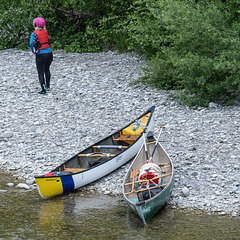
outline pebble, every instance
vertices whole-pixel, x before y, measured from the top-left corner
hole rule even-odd
[[[100,53],[67,53],[61,50],[54,51],[54,58],[51,68],[52,77],[51,82],[51,90],[45,95],[37,95],[40,88],[35,63],[35,56],[29,51],[22,51],[14,49],[0,50],[0,89],[1,93],[0,104],[0,168],[25,181],[21,186],[27,189],[35,185],[32,180],[35,175],[45,174],[83,149],[124,126],[151,106],[156,105],[154,134],[158,134],[161,126],[166,125],[160,141],[174,163],[175,173],[175,186],[168,204],[174,208],[183,208],[196,209],[221,214],[230,214],[235,217],[239,217],[240,193],[240,164],[240,108],[239,104],[225,107],[211,102],[208,108],[200,107],[195,110],[180,104],[168,96],[173,92],[155,89],[149,86],[130,84],[141,75],[140,65],[144,62],[136,55],[127,53],[121,54],[111,51]],[[86,190],[90,189],[107,194],[119,195],[122,190],[122,180],[130,164],[129,162],[116,171],[101,179],[81,189]],[[182,191],[186,187],[189,191],[185,197]]]

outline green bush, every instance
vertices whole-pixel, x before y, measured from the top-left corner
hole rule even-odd
[[[94,0],[90,1],[82,0],[0,0],[0,49],[16,47],[20,49],[29,49],[29,39],[33,30],[32,21],[38,16],[44,17],[47,22],[47,27],[50,37],[50,42],[53,49],[63,49],[69,52],[96,52],[111,49],[116,49],[121,52],[128,51],[138,52],[146,58],[143,70],[144,75],[138,81],[163,89],[175,89],[181,91],[180,100],[191,106],[198,105],[207,106],[209,102],[219,102],[227,105],[239,101],[240,77],[240,10],[240,2],[233,0],[226,1],[218,0],[127,0]]]
[[[166,89],[184,89],[181,99],[184,103],[191,105],[198,105],[207,106],[209,102],[215,102],[228,103],[239,97],[240,81],[240,45],[239,32],[231,30],[231,26],[228,22],[225,14],[214,4],[196,4],[195,1],[181,1],[169,0],[165,1],[147,0],[149,1],[139,0],[134,19],[129,25],[130,39],[131,44],[141,52],[148,58],[147,66],[143,68],[145,74],[140,80],[144,83],[150,84],[156,87]]]

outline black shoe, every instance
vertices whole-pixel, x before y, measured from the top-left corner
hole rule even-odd
[[[48,92],[50,89],[50,87],[49,86],[45,86],[45,88]]]

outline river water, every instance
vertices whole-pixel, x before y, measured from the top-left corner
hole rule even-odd
[[[48,200],[41,199],[36,189],[30,191],[6,187],[6,183],[14,181],[10,176],[0,172],[0,239],[74,239],[136,239],[143,240],[156,239],[187,240],[191,239],[198,240],[217,239],[215,240],[223,239],[240,240],[240,219],[230,219],[225,216],[211,216],[203,214],[193,214],[193,213],[174,210],[166,207],[159,212],[148,226],[144,226],[141,222],[126,205],[122,197],[114,197],[99,195],[94,192],[85,194],[80,191],[75,192]]]

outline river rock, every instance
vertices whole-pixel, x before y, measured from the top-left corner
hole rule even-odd
[[[35,183],[35,179],[27,179],[26,182],[27,185],[33,185]]]
[[[106,190],[105,192],[104,190],[104,195],[110,195],[112,193],[110,191]]]
[[[13,187],[14,185],[14,183],[7,183],[6,186],[9,187]]]
[[[185,188],[182,188],[182,192],[183,196],[188,197],[190,195],[190,191],[187,187],[183,187]]]
[[[4,190],[0,189],[0,193],[6,193],[7,191],[8,190]]]
[[[29,185],[28,185],[24,183],[20,183],[15,187],[19,188],[28,189],[26,190],[30,189]]]

